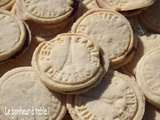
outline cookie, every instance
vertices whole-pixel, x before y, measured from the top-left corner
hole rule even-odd
[[[134,81],[133,81],[129,79],[132,79],[127,76],[117,72],[109,71],[105,76],[102,81],[98,86],[87,92],[79,95],[67,95],[67,108],[73,120],[94,120],[92,119],[99,120],[97,119],[104,120],[117,120],[119,119],[124,120],[141,120],[143,116],[144,112],[145,102],[143,95],[140,89],[139,89]]]
[[[142,12],[139,16],[140,22],[143,27],[148,30],[154,33],[160,33],[160,23],[159,18],[160,20],[159,12],[157,11],[160,11],[160,2],[159,0],[155,0],[157,1],[151,6],[147,9]]]
[[[160,85],[159,81],[160,75],[159,71],[160,67],[160,48],[155,48],[155,49],[150,51],[141,58],[137,66],[136,71],[136,80],[138,84],[142,89],[144,93],[144,94],[147,99],[148,100],[157,107],[159,107],[160,109],[160,92],[159,94]]]
[[[117,12],[105,9],[98,9],[96,10],[90,10],[87,12],[74,23],[71,29],[71,32],[74,33],[80,34],[91,38],[94,41],[98,43],[101,48],[102,54],[104,55],[103,58],[104,63],[105,61],[105,55],[109,53],[110,63],[111,66],[115,64],[121,63],[127,55],[132,50],[134,43],[134,38],[132,29],[130,25],[130,24],[126,18]]]
[[[137,47],[137,48],[135,52],[135,56],[133,58],[128,64],[123,67],[133,75],[135,75],[136,68],[137,64],[142,57],[143,56],[148,52],[151,50],[153,50],[155,48],[160,46],[160,35],[158,34],[146,34],[148,35],[139,36],[137,42],[138,40]]]
[[[125,11],[138,9],[143,8],[149,6],[155,2],[155,0],[133,0],[135,1],[131,0],[96,0],[98,4],[101,8],[108,8],[118,11]]]
[[[63,34],[59,35],[55,38],[50,41],[42,43],[37,47],[33,55],[32,61],[32,65],[35,71],[41,79],[44,84],[51,89],[58,91],[72,91],[81,89],[86,87],[94,83],[99,77],[102,73],[103,72],[101,64],[102,64],[99,55],[99,46],[86,37],[80,35],[65,33],[67,34]]]
[[[18,51],[22,50],[21,49],[24,45],[26,41],[25,42],[26,38],[26,30],[25,26],[21,20],[13,14],[7,11],[1,9],[0,12],[0,27],[1,25],[0,30],[0,40],[1,38],[0,42],[1,46],[0,47],[0,61],[3,61],[8,59],[18,52]]]
[[[21,67],[12,70],[6,73],[0,80],[0,99],[1,97],[0,106],[0,119],[3,120],[11,120],[9,119],[16,120],[22,120],[27,119],[42,120],[51,119],[58,120],[62,120],[62,119],[66,113],[65,100],[65,96],[56,92],[50,90],[45,87],[41,82],[38,77],[33,71],[34,70],[30,67]]]
[[[60,0],[62,1],[56,0],[50,0],[46,2],[45,2],[42,0],[37,1],[35,0],[17,0],[16,3],[18,9],[24,17],[23,18],[27,20],[30,20],[36,23],[45,24],[51,24],[60,22],[66,19],[70,16],[71,16],[74,11],[75,8],[73,7],[77,7],[74,5],[77,4],[77,0]]]

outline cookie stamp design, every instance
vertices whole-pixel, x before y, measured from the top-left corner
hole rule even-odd
[[[72,90],[80,89],[82,87],[82,88],[88,86],[88,85],[93,83],[96,79],[97,78],[93,78],[98,74],[101,74],[101,62],[99,56],[99,50],[95,44],[90,40],[89,39],[82,36],[71,34],[64,34],[60,35],[54,39],[39,47],[33,58],[33,67],[37,66],[39,73],[41,73],[51,81],[55,84],[51,85],[56,89],[60,90],[63,89],[59,86],[64,86],[64,88]],[[35,66],[34,61],[35,59],[36,64]],[[81,86],[81,84],[85,85]],[[57,86],[54,85],[57,84]],[[81,51],[80,53],[78,52]],[[75,87],[77,86],[78,88]]]

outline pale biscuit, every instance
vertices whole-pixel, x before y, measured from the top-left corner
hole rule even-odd
[[[72,91],[84,88],[94,83],[99,77],[102,73],[103,72],[101,64],[102,64],[100,59],[99,56],[99,49],[98,45],[94,43],[89,39],[83,36],[75,34],[66,34],[68,33],[59,35],[55,38],[50,41],[42,43],[37,47],[34,53],[32,60],[32,65],[35,71],[39,76],[44,84],[48,87],[54,90],[61,91]],[[109,57],[108,60],[109,62]]]
[[[4,10],[0,10],[0,34],[1,32],[0,37],[1,41],[0,44],[1,44],[0,49],[0,61],[3,61],[11,57],[12,56],[18,51],[22,48],[25,43],[26,37],[26,29],[22,21],[17,17],[13,14],[9,12]]]
[[[136,71],[136,80],[138,84],[142,89],[146,98],[153,104],[157,107],[159,107],[160,109],[160,91],[159,93],[160,85],[160,69],[160,48],[155,48],[157,49],[152,50],[143,56],[140,60],[137,66]]]
[[[98,4],[101,8],[108,8],[118,11],[125,11],[138,9],[143,8],[149,6],[155,2],[157,0],[96,0]]]
[[[110,61],[110,65],[121,63],[127,55],[132,49],[134,44],[134,38],[132,29],[128,21],[125,17],[118,13],[117,12],[105,9],[98,9],[96,10],[90,10],[87,12],[74,23],[71,29],[71,32],[74,33],[81,34],[91,38],[94,41],[98,43],[102,50],[104,56],[103,57],[104,63],[105,61],[105,57],[106,53],[107,55],[109,54]]]
[[[160,35],[158,34],[146,34],[148,35],[139,36],[138,39],[137,48],[135,52],[136,52],[134,57],[133,58],[128,64],[123,67],[133,75],[135,74],[137,64],[143,55],[144,55],[151,50],[155,48],[160,46]]]
[[[45,87],[41,82],[38,77],[33,71],[34,70],[30,67],[20,67],[7,72],[0,80],[0,99],[1,97],[0,106],[0,119],[3,120],[25,120],[23,119],[30,120],[44,120],[48,119],[53,120],[62,120],[62,119],[66,113],[65,100],[65,96],[56,92],[50,90]],[[15,112],[16,110],[21,109],[26,110],[26,113],[22,112]],[[36,109],[41,109],[39,108],[43,109],[43,111],[38,113]],[[12,110],[12,113],[7,112],[9,109]]]
[[[7,10],[10,10],[14,4],[15,2],[15,0],[1,0],[0,3],[0,8]]]
[[[144,28],[152,32],[156,33],[160,33],[160,16],[158,11],[160,11],[160,1],[158,0],[156,0],[156,2],[154,4],[144,11],[139,15],[140,21],[140,22],[143,26]]]
[[[42,0],[36,1],[38,0],[17,0],[16,3],[16,4],[23,14],[22,15],[27,19],[33,21],[37,23],[44,24],[51,24],[60,22],[64,20],[69,17],[72,13],[74,8],[73,9],[74,3],[76,1],[72,0],[48,0],[47,2]]]
[[[128,76],[121,74],[117,72],[109,71],[105,76],[102,81],[98,86],[87,92],[83,94],[77,95],[67,95],[67,108],[73,120],[124,120],[141,120],[143,116],[145,103],[144,97],[141,91],[137,86],[135,82],[131,80]]]

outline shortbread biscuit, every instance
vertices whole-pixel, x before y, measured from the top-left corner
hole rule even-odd
[[[160,68],[160,48],[155,48],[157,49],[152,50],[143,56],[140,60],[137,66],[136,71],[136,80],[138,84],[142,89],[144,93],[144,94],[149,101],[157,107],[159,107],[160,109],[160,95],[159,91],[160,87],[160,78],[159,80],[160,76],[159,70]]]
[[[145,101],[143,95],[141,91],[137,86],[135,82],[131,80],[128,76],[121,74],[117,72],[109,71],[105,76],[102,81],[98,86],[87,92],[83,94],[77,95],[67,95],[67,108],[73,120],[93,120],[91,119],[100,120],[141,120],[143,116],[144,112]]]
[[[33,55],[32,61],[32,65],[35,71],[41,79],[44,84],[51,89],[59,91],[72,91],[81,89],[86,87],[94,83],[99,77],[102,73],[103,72],[101,64],[102,64],[99,55],[99,46],[91,41],[91,40],[83,36],[74,34],[69,34],[65,33],[67,34],[62,34],[57,36],[57,37],[50,41],[42,43],[37,47]],[[109,62],[109,57],[108,60]]]
[[[74,5],[77,0],[50,0],[46,2],[47,1],[39,0],[40,1],[32,0],[17,0],[16,3],[17,6],[21,12],[24,17],[25,18],[29,20],[33,21],[37,23],[44,24],[51,24],[60,22],[64,20],[70,16],[74,10]]]
[[[10,10],[15,2],[15,0],[1,0],[0,3],[0,8],[7,10]]]
[[[48,119],[55,120],[62,120],[62,119],[66,113],[65,100],[65,96],[56,92],[50,90],[45,87],[41,82],[38,77],[33,71],[34,70],[30,67],[21,67],[12,70],[6,73],[0,80],[0,99],[1,97],[0,106],[0,119],[3,120],[25,120],[23,119],[32,120],[30,119],[39,120],[44,120]],[[28,110],[26,113],[22,112],[15,112],[17,108],[17,110],[19,109]],[[12,114],[11,111],[10,112],[11,114],[6,115],[6,110],[10,110],[12,110]],[[43,109],[41,113],[37,112],[39,108]]]
[[[1,41],[0,45],[1,43],[0,50],[0,61],[3,61],[11,57],[18,51],[22,48],[25,43],[26,37],[26,30],[24,25],[20,19],[11,13],[7,11],[1,9],[0,12],[0,34],[1,32],[0,37]]]
[[[74,33],[81,34],[91,38],[94,41],[98,43],[102,50],[104,56],[103,56],[104,63],[105,61],[105,55],[108,54],[109,54],[110,61],[110,65],[112,65],[117,64],[122,62],[128,53],[132,50],[134,43],[134,38],[132,29],[129,22],[128,21],[125,17],[118,13],[117,12],[105,9],[98,9],[96,10],[90,10],[87,12],[74,23],[71,29],[71,32]]]
[[[160,1],[158,0],[156,0],[156,2],[154,4],[144,11],[139,15],[140,21],[140,22],[143,26],[144,28],[152,32],[156,33],[160,33],[160,16],[158,11],[160,11]]]
[[[152,105],[151,103],[147,102],[146,101],[145,109],[145,113],[142,120],[160,120],[160,110]]]
[[[155,0],[96,0],[98,4],[101,8],[108,8],[118,11],[125,11],[138,9],[143,8],[149,6],[155,2]]]
[[[133,75],[135,74],[137,64],[143,55],[144,55],[151,50],[155,48],[160,46],[160,35],[158,34],[146,34],[148,35],[139,36],[138,39],[137,48],[135,52],[136,52],[135,55],[131,61],[126,65],[123,67]]]

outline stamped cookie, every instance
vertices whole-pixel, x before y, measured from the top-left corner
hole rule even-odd
[[[0,3],[0,8],[7,10],[10,10],[15,2],[15,0],[1,0]]]
[[[160,79],[159,80],[160,76],[160,71],[159,73],[160,65],[160,48],[155,48],[157,49],[152,50],[143,56],[139,62],[136,69],[136,80],[139,85],[142,89],[144,93],[144,94],[149,101],[157,107],[159,107],[160,109],[160,91],[159,93],[160,87],[160,81],[159,83]]]
[[[143,95],[139,88],[137,86],[135,82],[131,80],[128,76],[121,74],[117,72],[109,71],[105,76],[102,81],[98,86],[91,90],[83,94],[77,95],[67,95],[67,108],[72,118],[72,119],[77,120],[141,120],[143,116],[145,103]]]
[[[156,2],[151,6],[140,14],[139,16],[140,22],[143,26],[144,28],[150,31],[156,33],[154,32],[159,33],[160,33],[160,16],[158,11],[160,11],[160,0],[156,0]]]
[[[48,0],[47,2],[42,0],[36,1],[38,0],[17,0],[16,2],[18,7],[21,11],[22,15],[27,19],[33,21],[37,23],[46,24],[51,24],[60,22],[64,20],[70,16],[71,16],[74,11],[75,4],[77,4],[77,0]]]
[[[134,44],[134,38],[132,29],[129,22],[128,21],[125,17],[118,13],[110,10],[104,9],[99,9],[95,10],[91,10],[87,12],[74,23],[71,29],[71,32],[81,34],[91,38],[94,41],[98,43],[102,50],[104,56],[103,60],[105,61],[105,55],[108,54],[109,54],[110,61],[111,65],[117,64],[122,62],[127,55],[132,49]]]
[[[6,73],[0,80],[0,99],[1,97],[0,106],[0,119],[3,120],[8,120],[12,119],[13,120],[22,120],[26,119],[31,120],[31,119],[38,120],[44,120],[48,119],[57,120],[62,120],[66,112],[65,102],[65,98],[66,97],[61,94],[57,93],[46,88],[41,82],[38,77],[33,71],[34,70],[30,67],[21,67],[12,70]]]
[[[158,34],[146,34],[148,35],[139,36],[138,39],[137,48],[135,52],[135,54],[133,58],[128,64],[124,66],[124,70],[125,68],[127,72],[128,71],[133,75],[135,75],[136,68],[137,64],[142,57],[144,55],[151,50],[155,48],[160,46],[160,35]]]
[[[24,25],[20,19],[11,13],[7,11],[1,9],[0,12],[0,34],[1,32],[0,37],[0,61],[3,61],[11,57],[15,54],[22,48],[25,43],[26,37],[26,30]]]
[[[61,91],[72,91],[81,89],[86,87],[94,83],[99,77],[102,73],[102,69],[99,52],[99,48],[97,44],[94,43],[89,39],[83,36],[75,34],[70,34],[65,33],[67,34],[62,34],[57,36],[57,37],[50,41],[42,43],[37,47],[33,55],[32,61],[32,65],[35,71],[39,76],[44,84],[50,88],[54,90]]]
[[[146,7],[154,3],[156,1],[154,0],[96,0],[98,4],[101,8],[108,8],[118,11],[125,11],[138,9]]]

